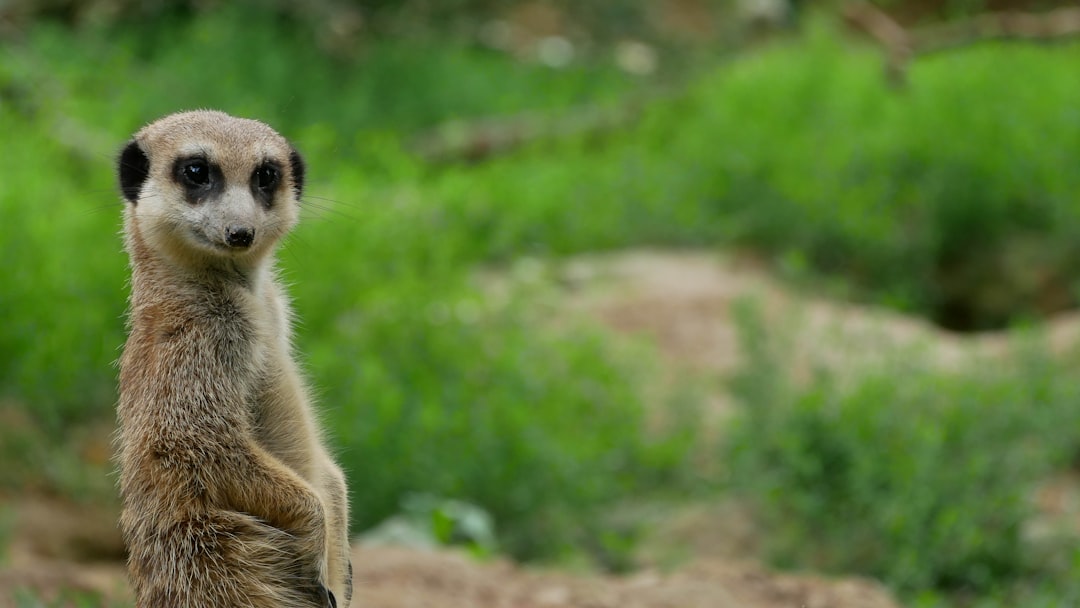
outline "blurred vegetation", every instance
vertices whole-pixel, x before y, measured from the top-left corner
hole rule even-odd
[[[26,436],[63,438],[70,429],[111,415],[114,396],[113,362],[123,341],[125,261],[117,234],[120,205],[113,183],[112,158],[122,139],[148,120],[182,107],[212,106],[268,120],[300,144],[312,168],[307,220],[281,255],[301,320],[299,341],[354,488],[353,517],[360,530],[395,513],[403,496],[420,491],[482,505],[495,518],[502,548],[521,557],[556,557],[603,534],[603,505],[644,492],[674,490],[693,476],[685,464],[695,447],[693,420],[674,420],[662,431],[646,433],[642,395],[648,361],[586,328],[538,332],[517,302],[492,303],[471,283],[472,265],[486,260],[502,230],[458,214],[427,189],[426,169],[401,149],[404,135],[444,119],[598,100],[625,89],[627,77],[612,67],[531,68],[465,44],[435,48],[388,42],[351,61],[328,59],[279,14],[248,14],[242,5],[137,30],[91,25],[75,29],[46,21],[34,24],[20,42],[0,49],[1,120],[6,142],[17,145],[0,197],[9,220],[2,246],[13,267],[1,296],[4,312],[21,321],[0,331],[0,385],[12,403],[25,406],[34,420],[8,428],[11,446],[34,444]],[[13,449],[9,486],[25,483],[41,451]],[[260,48],[258,63],[236,50]],[[48,213],[26,201],[48,201]]]
[[[950,597],[926,592],[931,589],[977,597],[989,594],[1005,605],[1032,605],[1040,592],[1032,579],[1064,596],[1080,599],[1080,588],[1076,585],[1080,556],[1076,531],[1040,539],[1031,529],[1036,488],[1054,471],[1067,469],[1080,451],[1078,392],[1069,372],[1077,363],[1078,352],[1061,362],[1047,359],[1040,335],[1027,334],[1027,346],[1005,361],[971,361],[962,371],[949,373],[931,367],[920,347],[901,354],[874,374],[849,379],[839,372],[818,369],[808,383],[789,381],[791,362],[784,329],[766,329],[754,308],[744,301],[739,320],[747,359],[734,385],[740,398],[749,405],[732,427],[728,445],[733,488],[752,499],[772,555],[779,563],[840,573],[856,571],[873,576],[931,606]]]
[[[905,92],[887,88],[877,51],[846,42],[824,17],[733,56],[734,43],[758,38],[713,25],[699,46],[678,46],[640,3],[559,3],[553,25],[507,40],[499,23],[514,25],[516,2],[314,3],[301,20],[291,3],[116,2],[8,4],[0,20],[0,124],[6,161],[0,187],[2,277],[0,347],[0,452],[6,462],[0,488],[17,492],[37,473],[68,494],[104,493],[62,448],[83,428],[110,419],[115,396],[113,363],[123,340],[125,261],[118,235],[120,203],[113,181],[113,156],[129,133],[161,114],[209,106],[270,122],[300,146],[312,170],[303,223],[280,255],[299,315],[298,342],[353,488],[354,529],[362,531],[399,512],[406,496],[422,494],[442,505],[474,504],[492,516],[498,547],[520,558],[564,558],[589,547],[630,553],[611,532],[610,507],[621,502],[718,489],[705,466],[692,395],[668,392],[655,399],[656,356],[593,327],[553,327],[528,292],[496,297],[476,279],[478,268],[522,271],[521,259],[637,246],[724,247],[753,251],[790,279],[833,295],[910,311],[960,331],[999,328],[1077,306],[1078,290],[1080,111],[1079,47],[979,46],[916,62]],[[850,384],[823,373],[806,386],[776,383],[785,360],[761,350],[737,385],[745,409],[722,454],[734,491],[751,499],[777,534],[772,548],[778,563],[881,577],[924,606],[953,600],[955,593],[991,594],[990,603],[1076,596],[1080,558],[1066,549],[1031,547],[1022,534],[1034,481],[1073,463],[1077,422],[1067,366],[1042,359],[1037,350],[1008,368],[958,374],[906,364]],[[446,123],[540,111],[556,118],[580,106],[630,114],[622,129],[533,141],[484,163],[429,163],[413,152],[415,140]],[[664,58],[656,72],[628,70],[612,51],[628,36]],[[574,50],[556,62],[534,50],[556,35]],[[777,337],[749,316],[743,325],[763,350]],[[445,512],[423,515],[442,527]],[[67,456],[45,457],[41,445]]]

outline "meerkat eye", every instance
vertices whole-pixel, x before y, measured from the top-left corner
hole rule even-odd
[[[279,180],[279,173],[277,169],[270,165],[263,165],[255,170],[253,178],[256,186],[261,190],[268,191],[274,188],[277,184]]]
[[[210,170],[208,165],[205,160],[196,159],[183,164],[180,168],[180,176],[188,185],[200,187],[208,185],[210,181]]]

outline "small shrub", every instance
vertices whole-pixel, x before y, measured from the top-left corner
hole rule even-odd
[[[773,556],[782,564],[839,572],[857,572],[878,577],[907,592],[928,588],[987,591],[1026,572],[1031,562],[1021,535],[1034,482],[1070,457],[1080,444],[1071,431],[1080,420],[1075,394],[1047,362],[1034,359],[1016,367],[995,366],[959,373],[937,372],[899,358],[894,367],[866,377],[842,380],[833,373],[821,372],[804,386],[783,382],[787,369],[774,340],[752,315],[743,314],[742,326],[754,354],[736,385],[745,404],[730,441],[731,472],[736,487],[753,501],[773,542]]]
[[[402,498],[399,513],[381,522],[376,526],[364,532],[360,538],[364,543],[402,545],[423,548],[442,546],[455,546],[462,547],[475,557],[482,558],[493,556],[498,547],[494,523],[490,515],[482,507],[454,499],[445,499],[427,494],[413,494]]]

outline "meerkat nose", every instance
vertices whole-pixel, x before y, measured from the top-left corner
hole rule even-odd
[[[254,239],[254,229],[243,226],[228,226],[225,230],[226,241],[229,246],[236,248],[246,248],[250,246]]]

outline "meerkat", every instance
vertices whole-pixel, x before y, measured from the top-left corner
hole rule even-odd
[[[211,110],[168,115],[137,132],[118,157],[119,184],[124,198],[124,234],[131,267],[129,333],[120,361],[117,447],[123,505],[120,525],[129,551],[128,569],[138,608],[176,608],[349,606],[352,590],[345,478],[324,445],[308,394],[291,352],[290,307],[275,271],[274,248],[297,221],[306,168],[300,155],[286,139],[263,123]]]

